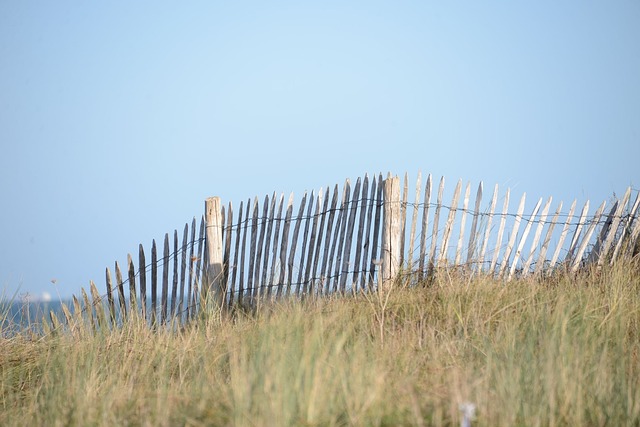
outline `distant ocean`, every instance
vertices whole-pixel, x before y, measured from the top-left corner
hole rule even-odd
[[[50,311],[53,311],[59,318],[63,318],[62,305],[62,301],[44,301],[22,302],[14,302],[2,301],[0,304],[0,319],[3,336],[15,334],[18,331],[29,328],[40,331],[43,317],[50,323]],[[72,307],[71,301],[63,301],[68,307]]]

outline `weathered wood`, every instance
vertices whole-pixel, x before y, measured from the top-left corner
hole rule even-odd
[[[127,318],[126,300],[125,299],[124,288],[121,270],[120,270],[118,262],[116,260],[115,265],[115,269],[116,281],[118,293],[120,310],[121,312],[121,316],[123,320]]]
[[[139,243],[139,266],[140,288],[140,303],[141,315],[143,319],[146,319],[147,305],[146,282],[146,263],[143,245]]]
[[[266,225],[267,230],[265,239],[264,256],[262,272],[261,283],[261,294],[269,294],[268,287],[271,280],[268,281],[268,275],[270,263],[269,264],[270,256],[269,258],[270,253],[274,222],[276,205],[276,193],[274,192],[271,198],[271,202],[269,210],[269,216]]]
[[[552,235],[559,216],[561,212],[563,204],[561,201],[550,223],[541,248],[538,257],[535,267],[535,274],[541,274],[545,265],[546,256]]]
[[[223,266],[225,259],[225,255],[223,255],[223,231],[224,225],[222,214],[220,199],[219,197],[208,197],[205,203],[206,246],[208,257],[208,263],[205,267],[207,281],[203,285],[203,295],[206,297],[210,295],[211,300],[216,307],[221,308],[224,306],[226,295],[226,285]],[[228,218],[232,221],[231,217]]]
[[[425,189],[425,193],[421,228],[420,251],[418,264],[419,274],[419,280],[423,279],[425,270],[428,230],[428,219],[431,200],[432,180],[432,175],[428,173]]]
[[[153,239],[152,242],[151,278],[151,316],[150,320],[153,326],[156,322],[157,312],[157,265],[157,249],[155,239]]]
[[[630,238],[633,224],[635,221],[636,225],[640,224],[640,220],[636,216],[636,214],[640,205],[640,192],[637,193],[636,199],[633,205],[625,222],[624,228],[622,233],[616,244],[610,263],[612,264],[615,262],[624,242],[631,243],[628,239]],[[630,254],[634,244],[630,244],[628,249]]]
[[[571,264],[574,258],[575,251],[578,245],[582,229],[585,224],[586,219],[589,208],[589,201],[587,200],[584,206],[580,217],[577,224],[569,249],[568,253],[565,260],[568,264]]]
[[[229,201],[228,206],[226,220],[224,220],[224,226],[221,234],[224,236],[223,242],[224,244],[222,271],[222,278],[218,284],[223,296],[223,305],[227,305],[227,299],[231,292],[229,284],[231,262],[231,248],[233,225],[233,205]]]
[[[267,294],[270,295],[272,294],[272,289],[274,286],[274,281],[276,273],[276,265],[278,261],[278,257],[279,241],[280,231],[282,220],[282,214],[284,199],[284,194],[281,194],[278,204],[278,212],[276,218],[274,237],[273,239],[272,262],[269,277],[269,281],[267,289]]]
[[[182,314],[184,310],[184,300],[185,282],[187,265],[187,261],[188,227],[188,223],[186,223],[183,232],[183,237],[181,249],[181,259],[180,282],[180,290],[179,299],[177,307],[178,313],[179,318],[182,319]]]
[[[340,273],[342,265],[342,257],[344,246],[344,238],[348,221],[350,193],[351,188],[350,185],[350,181],[347,179],[344,186],[342,203],[340,209],[340,217],[339,236],[337,242],[337,251],[335,264],[335,268],[332,279],[333,287],[333,292],[337,291],[340,277]]]
[[[526,224],[525,229],[521,237],[515,253],[513,261],[512,261],[507,280],[511,280],[515,272],[519,260],[523,250],[529,233],[532,225],[538,212],[542,202],[542,198],[540,198],[535,206],[533,211]]]
[[[329,282],[328,277],[330,274],[332,260],[330,259],[333,255],[329,252],[332,246],[332,241],[335,249],[335,237],[331,240],[333,223],[335,217],[339,193],[338,189],[338,185],[335,185],[332,197],[330,209],[326,227],[326,237],[324,246],[323,259],[319,274],[320,282],[320,292],[328,291],[328,284]],[[339,228],[336,225],[336,230]]]
[[[251,233],[249,257],[249,266],[247,278],[247,293],[253,298],[256,294],[256,289],[257,285],[254,285],[254,270],[256,261],[258,226],[259,205],[257,196],[255,197],[251,226]]]
[[[245,289],[244,284],[245,271],[244,267],[245,263],[246,250],[247,232],[249,228],[249,219],[251,208],[251,199],[248,198],[246,206],[246,214],[244,224],[242,227],[242,241],[239,272],[238,297],[238,303],[242,305]]]
[[[168,233],[166,233],[164,238],[163,253],[162,263],[163,269],[162,284],[161,307],[161,323],[166,323],[167,317],[167,310],[168,288],[169,262],[169,244]]]
[[[106,280],[107,299],[110,313],[111,321],[114,326],[117,321],[115,306],[113,295],[113,289],[111,275],[109,268],[107,267],[105,272]]]
[[[137,310],[137,299],[136,295],[135,274],[135,267],[132,260],[131,254],[128,254],[127,257],[128,283],[129,281],[129,297],[131,310],[132,312]]]
[[[233,304],[236,293],[236,286],[238,275],[239,266],[240,246],[241,239],[242,233],[242,221],[244,204],[241,200],[239,208],[238,218],[235,230],[236,237],[235,238],[234,252],[233,259],[230,263],[231,275],[231,280],[229,284],[229,305]]]
[[[449,213],[447,221],[445,227],[443,235],[442,246],[438,265],[446,263],[449,241],[451,235],[451,231],[454,223],[457,210],[458,201],[460,194],[462,184],[462,180],[460,179],[457,184],[455,188],[453,198],[451,204],[449,208]]]
[[[189,258],[188,277],[186,301],[186,319],[190,318],[193,294],[193,286],[195,271],[195,265],[196,255],[194,254],[195,250],[196,240],[196,220],[195,216],[192,220],[191,232],[190,249]]]
[[[303,233],[302,238],[302,245],[300,255],[300,259],[298,271],[298,276],[296,286],[296,294],[300,296],[300,292],[305,290],[304,285],[305,285],[304,280],[305,263],[307,246],[308,241],[309,231],[314,202],[314,191],[312,191],[309,199],[309,203],[307,209],[306,217],[304,219],[305,224]]]
[[[373,237],[372,248],[372,253],[369,268],[369,275],[371,284],[375,283],[376,271],[376,266],[382,264],[378,258],[378,244],[380,237],[380,220],[382,215],[383,205],[383,191],[384,181],[381,173],[379,174],[376,188],[377,193],[376,208],[374,219]]]
[[[400,252],[402,227],[401,225],[402,215],[400,197],[399,178],[389,176],[384,182],[384,220],[382,246],[382,286],[387,288],[389,282],[395,280],[400,268],[400,258],[398,252]]]
[[[368,175],[365,174],[362,187],[362,196],[360,202],[358,229],[355,247],[353,276],[352,277],[352,290],[357,293],[358,289],[359,275],[360,271],[357,269],[360,267],[363,248],[363,242],[365,222],[368,201],[367,197],[368,197],[369,182]]]
[[[454,265],[459,266],[461,261],[462,249],[464,238],[464,233],[466,224],[466,220],[468,212],[468,207],[470,196],[470,182],[468,182],[466,187],[463,201],[463,205],[460,224],[460,230],[454,263]]]
[[[508,209],[510,194],[510,188],[507,188],[504,198],[503,209],[500,221],[500,225],[498,231],[495,249],[494,250],[489,270],[493,274],[494,274],[497,261],[500,252],[505,225],[508,213]]]
[[[617,234],[617,231],[621,222],[624,210],[628,203],[631,195],[631,187],[629,187],[625,193],[621,202],[619,206],[614,215],[613,221],[612,222],[611,229],[603,243],[602,248],[599,254],[595,251],[593,253],[599,255],[598,265],[602,265],[605,261],[606,257],[613,242]],[[622,240],[622,236],[620,236],[620,240]]]
[[[279,282],[277,292],[277,296],[281,296],[283,292],[284,285],[286,281],[287,253],[289,233],[293,208],[294,193],[291,193],[288,200],[287,208],[283,230],[280,253],[280,269]]]
[[[588,263],[597,262],[602,249],[603,244],[613,224],[613,219],[617,210],[620,205],[619,200],[615,201],[613,206],[610,210],[597,236],[595,243],[591,247],[588,255],[586,261]]]
[[[205,241],[206,225],[204,215],[201,218],[199,229],[198,252],[196,259],[196,271],[194,287],[193,302],[194,309],[192,313],[195,316],[199,302],[201,299],[202,287],[205,283],[205,268],[201,268],[208,256]]]
[[[532,243],[530,249],[529,255],[525,261],[522,269],[525,276],[529,273],[529,269],[533,260],[543,229],[546,224],[546,220],[552,201],[552,197],[549,197],[541,213],[540,219],[538,222]]]
[[[419,209],[421,189],[421,172],[418,172],[416,184],[416,188],[413,206],[412,218],[409,239],[408,259],[406,265],[408,272],[413,272],[415,238],[417,223],[419,213]]]
[[[478,270],[483,272],[484,268],[486,249],[488,245],[489,238],[491,233],[492,222],[497,202],[498,191],[499,187],[498,184],[495,184],[494,189],[493,195],[491,200],[489,210],[487,214],[487,222],[484,235],[483,241],[478,259]],[[490,268],[489,271],[493,272],[493,268]]]
[[[312,294],[314,284],[311,275],[314,261],[314,255],[316,248],[316,242],[318,231],[318,224],[321,213],[321,209],[323,196],[322,188],[320,188],[317,195],[316,206],[311,228],[311,234],[308,247],[307,260],[304,270],[304,278],[303,282],[304,286],[304,292],[307,294]]]
[[[311,275],[312,275],[311,279],[316,287],[313,293],[321,293],[323,285],[322,273],[318,274],[318,269],[319,261],[321,256],[324,236],[325,225],[327,217],[330,196],[329,195],[330,187],[327,186],[322,209],[320,215],[321,216],[318,230],[318,234]],[[318,203],[318,208],[320,204]]]
[[[572,266],[570,271],[574,272],[578,269],[582,260],[583,255],[594,231],[602,214],[606,204],[604,200],[596,212],[589,226],[574,258]]]
[[[178,289],[178,237],[177,230],[174,230],[174,251],[172,257],[174,262],[173,263],[172,289],[171,295],[170,314],[170,318],[173,319],[175,315],[176,304]]]
[[[466,260],[467,268],[472,270],[476,261],[474,258],[477,253],[477,243],[478,233],[477,229],[478,223],[478,217],[480,214],[480,207],[483,194],[483,184],[484,183],[480,182],[477,190],[476,197],[475,205],[473,213],[473,217],[467,251],[467,256]]]
[[[632,223],[632,227],[633,227],[631,231],[627,249],[627,256],[631,257],[634,255],[634,251],[636,247],[636,243],[640,235],[640,217],[636,216]]]
[[[346,283],[349,271],[350,260],[352,244],[352,239],[355,225],[355,221],[358,205],[358,200],[360,196],[361,180],[358,178],[355,185],[349,209],[349,214],[345,238],[344,236],[345,243],[342,260],[341,276],[340,281],[340,291],[345,293],[346,287]]]
[[[94,282],[90,280],[90,290],[92,297],[92,305],[95,309],[97,321],[99,328],[104,331],[107,331],[109,327],[106,314],[104,305],[101,297]]]
[[[441,207],[442,207],[445,178],[446,177],[442,176],[440,182],[438,192],[434,218],[433,230],[431,238],[430,258],[429,265],[429,275],[433,274],[433,271],[437,257],[437,240],[439,229],[439,220]]]
[[[570,225],[572,220],[576,205],[576,200],[574,200],[571,206],[566,220],[558,242],[552,258],[549,264],[549,269],[553,269],[559,257],[560,252],[563,246],[565,240],[568,234]]]
[[[291,289],[293,285],[293,279],[295,258],[299,232],[303,220],[304,210],[306,203],[307,197],[307,193],[305,192],[301,201],[297,216],[295,220],[295,224],[291,242],[291,247],[288,262],[287,290],[286,294],[287,293],[291,293]]]
[[[398,263],[401,267],[404,263],[405,248],[406,232],[406,216],[408,197],[408,172],[405,172],[404,178],[404,182],[402,194],[402,201],[400,207],[400,239],[399,244]]]
[[[373,211],[376,204],[377,184],[375,174],[371,180],[371,186],[369,198],[367,202],[368,206],[365,223],[364,240],[362,248],[363,252],[362,256],[361,271],[362,272],[360,282],[361,289],[365,289],[368,284],[372,280],[371,276],[367,274],[367,268],[370,262],[369,256],[369,252],[372,247],[371,240],[371,234],[373,226]]]
[[[501,276],[507,271],[507,267],[509,267],[509,260],[516,241],[518,230],[521,222],[525,204],[526,194],[525,192],[521,199],[515,219],[512,231],[505,251],[504,258],[499,271],[499,276]]]

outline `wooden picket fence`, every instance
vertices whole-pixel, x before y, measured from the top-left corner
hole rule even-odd
[[[605,212],[606,202],[602,202],[591,215],[589,200],[577,213],[575,200],[565,213],[562,201],[551,214],[552,200],[538,200],[533,209],[525,212],[526,193],[522,195],[514,213],[510,210],[511,192],[508,188],[500,198],[497,184],[485,204],[483,183],[479,183],[472,203],[470,185],[457,181],[450,204],[444,199],[445,179],[441,177],[438,186],[428,174],[424,187],[418,174],[414,194],[405,173],[402,190],[399,177],[384,176],[358,178],[353,186],[348,179],[344,185],[304,194],[296,206],[292,193],[285,204],[284,195],[266,196],[262,203],[256,198],[240,204],[236,213],[231,202],[222,207],[219,198],[206,199],[205,212],[197,228],[196,219],[184,226],[181,239],[177,230],[165,235],[161,254],[153,240],[150,262],[141,244],[138,255],[138,268],[129,254],[125,277],[116,261],[115,280],[106,268],[106,298],[91,284],[92,301],[83,290],[84,310],[95,310],[94,318],[106,302],[111,324],[119,324],[134,312],[151,324],[186,323],[197,313],[205,300],[222,307],[252,304],[260,298],[279,298],[290,295],[304,296],[365,291],[385,284],[401,275],[415,283],[423,283],[443,269],[455,269],[466,275],[483,274],[508,280],[533,274],[552,274],[558,270],[574,272],[586,264],[604,265],[625,256],[632,256],[637,249],[640,227],[639,212],[640,196],[630,188]]]

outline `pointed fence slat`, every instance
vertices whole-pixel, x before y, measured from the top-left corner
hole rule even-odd
[[[599,256],[598,261],[598,265],[602,265],[617,234],[617,231],[621,222],[623,213],[629,201],[631,194],[631,187],[629,187],[625,193],[622,200],[619,204],[618,208],[616,211],[612,220],[612,224],[609,232],[605,240],[599,253],[594,250],[593,254]]]
[[[140,303],[141,315],[143,319],[146,319],[147,304],[146,283],[146,263],[144,251],[142,244],[139,244],[139,266],[140,288]]]
[[[246,212],[245,216],[244,225],[242,228],[242,241],[239,271],[238,298],[239,304],[242,304],[243,299],[245,290],[245,281],[244,283],[245,271],[244,267],[245,265],[245,260],[247,237],[249,226],[249,220],[251,204],[251,199],[248,199],[246,205]]]
[[[464,234],[470,196],[470,183],[467,183],[463,200],[463,205],[460,224],[460,230],[454,263],[456,266],[460,264],[463,248]]]
[[[448,219],[447,220],[444,231],[442,244],[442,248],[440,253],[439,264],[441,264],[445,262],[447,255],[448,247],[452,229],[454,224],[455,218],[457,211],[458,201],[460,194],[462,184],[462,180],[459,180],[455,188],[453,197],[449,211]]]
[[[419,212],[419,208],[421,189],[421,174],[422,173],[418,172],[415,194],[414,198],[411,224],[409,240],[408,259],[406,264],[406,268],[408,272],[412,272],[414,259],[414,254],[415,236]]]
[[[640,220],[636,215],[638,211],[640,204],[640,192],[637,193],[636,199],[630,211],[628,216],[625,221],[624,229],[616,244],[610,263],[611,265],[615,262],[624,242],[627,242],[629,245],[629,255],[633,249],[634,242],[630,241],[631,233],[633,224],[635,219],[636,226],[640,225]]]
[[[307,212],[304,218],[304,230],[302,236],[302,245],[300,253],[301,254],[299,262],[297,282],[296,283],[296,295],[300,295],[300,293],[305,291],[304,275],[305,267],[305,257],[307,250],[307,246],[309,235],[310,225],[314,202],[314,191],[312,191],[309,199],[309,203],[307,206]]]
[[[258,198],[255,196],[253,206],[253,212],[251,226],[251,234],[249,256],[249,263],[247,279],[247,292],[251,297],[255,297],[257,284],[254,287],[254,269],[256,262],[257,241],[258,235],[258,213],[259,211]]]
[[[122,318],[125,319],[127,318],[126,299],[125,300],[124,285],[122,275],[118,262],[116,260],[115,265],[115,270],[117,287],[119,300],[119,305],[121,313]]]
[[[435,266],[437,254],[437,238],[439,231],[439,220],[440,212],[443,200],[443,194],[444,190],[445,180],[444,176],[442,176],[440,182],[438,191],[436,208],[434,218],[433,230],[431,238],[431,245],[429,267],[429,275],[431,275]]]
[[[476,196],[476,200],[473,213],[473,218],[471,227],[469,240],[467,250],[467,256],[466,260],[467,268],[472,269],[473,265],[476,261],[475,257],[477,253],[477,245],[478,233],[477,229],[478,225],[478,217],[480,213],[480,207],[482,199],[483,193],[483,184],[484,183],[480,182],[477,191]]]
[[[577,270],[580,265],[584,253],[592,235],[599,221],[605,207],[607,201],[603,201],[601,205],[596,212],[589,226],[574,258],[573,263],[571,270],[573,272],[577,271]]]
[[[538,259],[536,263],[535,270],[535,274],[541,274],[545,265],[546,256],[553,232],[559,216],[562,209],[563,204],[561,201],[550,223],[541,248],[539,254]]]
[[[428,229],[428,218],[431,200],[432,180],[431,174],[428,174],[425,186],[425,190],[424,203],[422,217],[420,245],[420,251],[418,264],[419,274],[419,280],[422,280],[424,276],[427,245]]]
[[[317,208],[320,208],[320,199],[325,193],[323,205],[320,211],[320,223],[318,227],[316,246],[313,259],[313,265],[311,271],[311,279],[315,288],[312,292],[317,293],[321,292],[322,288],[321,277],[318,276],[318,267],[320,264],[320,260],[322,252],[325,224],[327,217],[329,198],[329,186],[324,193],[320,192],[318,199]]]
[[[589,208],[589,201],[587,200],[584,206],[580,217],[576,226],[576,228],[570,245],[568,254],[565,260],[570,263],[575,259],[574,255],[580,238],[582,229],[585,224]]]
[[[550,262],[549,268],[553,269],[559,257],[559,255],[568,234],[572,218],[575,211],[577,201],[574,200],[570,208],[565,224],[561,233],[560,238],[553,256]]]
[[[513,227],[505,252],[503,260],[498,275],[501,276],[506,272],[509,265],[509,260],[516,241],[518,231],[522,218],[524,210],[526,197],[526,193],[524,193],[521,199],[515,219]]]
[[[358,178],[355,185],[349,209],[349,216],[346,231],[344,252],[343,254],[340,285],[340,291],[343,292],[346,290],[346,283],[349,271],[352,241],[359,198],[360,196],[361,182],[360,178]]]
[[[365,225],[361,271],[362,271],[360,283],[360,288],[364,290],[373,279],[371,275],[367,273],[367,267],[369,264],[369,252],[372,248],[371,236],[373,225],[373,214],[374,206],[376,205],[377,183],[375,175],[371,178],[371,187],[369,196],[367,213],[365,221]]]
[[[289,255],[288,264],[287,289],[286,293],[289,294],[293,285],[293,279],[295,258],[298,238],[300,228],[303,220],[304,210],[306,203],[307,197],[307,193],[305,192],[301,201],[300,207],[295,222],[294,231],[292,236],[290,253]]]
[[[508,280],[511,280],[514,274],[517,267],[517,264],[524,248],[529,232],[537,214],[539,209],[542,202],[542,198],[540,198],[535,206],[533,211],[527,222],[526,226],[517,249],[509,271]],[[514,235],[516,232],[514,229]]]
[[[167,305],[168,299],[169,265],[169,242],[168,233],[165,235],[163,249],[163,268],[162,285],[161,308],[161,322],[166,324],[167,318]]]
[[[282,220],[282,214],[284,199],[284,194],[281,194],[279,199],[278,206],[278,212],[276,216],[275,230],[273,239],[272,262],[269,277],[269,281],[267,290],[267,294],[271,295],[273,289],[278,259],[279,239],[280,231]]]
[[[280,271],[279,282],[277,292],[277,296],[281,296],[283,291],[284,286],[286,279],[287,253],[288,242],[291,220],[293,209],[293,201],[294,197],[293,193],[291,193],[288,200],[284,226],[283,230],[280,253]]]
[[[322,189],[320,189],[317,195],[315,214],[314,213],[311,229],[311,233],[307,256],[307,261],[304,270],[304,288],[306,294],[312,294],[314,284],[311,275],[314,259],[314,255],[316,247],[316,242],[318,231],[318,223],[321,212],[322,201],[323,196]]]
[[[408,174],[406,171],[404,177],[404,182],[402,194],[402,201],[400,207],[400,247],[398,257],[398,262],[401,267],[404,262],[406,231],[406,216],[408,197]]]
[[[497,201],[499,187],[496,183],[494,190],[489,209],[487,215],[487,223],[485,227],[485,232],[482,245],[480,250],[478,267],[477,270],[481,272],[484,270],[486,249],[488,245],[490,234],[492,229],[491,227]],[[493,272],[493,267],[490,267],[489,271]]]
[[[529,271],[530,266],[533,261],[534,255],[538,245],[546,220],[548,213],[552,200],[552,198],[550,197],[543,208],[540,219],[538,222],[530,250],[530,254],[524,263],[522,268],[523,272],[523,275],[527,275]]]
[[[362,248],[363,242],[365,223],[368,200],[368,190],[369,182],[368,175],[365,175],[362,187],[362,194],[360,203],[358,227],[354,258],[354,269],[352,278],[353,292],[357,292],[359,279],[358,274],[362,256],[363,246]]]
[[[342,266],[343,253],[344,247],[345,235],[349,218],[349,205],[351,190],[350,180],[346,180],[344,187],[343,199],[340,210],[340,214],[341,218],[339,236],[337,242],[337,253],[336,257],[335,268],[332,279],[333,287],[333,291],[336,292],[338,288]]]
[[[329,279],[328,278],[331,267],[328,263],[332,240],[331,238],[332,234],[332,229],[337,207],[339,191],[337,184],[334,188],[333,194],[331,200],[331,206],[329,211],[329,215],[326,227],[326,235],[323,254],[323,260],[320,268],[319,279],[319,292],[322,293],[327,292]],[[328,199],[328,193],[327,195],[327,201]]]
[[[374,217],[373,235],[373,239],[371,247],[372,253],[369,265],[369,282],[371,287],[373,286],[376,275],[376,266],[380,264],[379,259],[378,250],[379,238],[381,233],[380,229],[383,201],[383,181],[382,174],[379,174],[376,186],[376,205]]]
[[[264,245],[264,257],[261,281],[261,294],[264,293],[269,294],[268,287],[271,280],[268,276],[270,268],[270,252],[273,232],[276,204],[276,193],[274,192],[271,198],[271,201],[269,209],[269,216],[266,225],[267,230]]]

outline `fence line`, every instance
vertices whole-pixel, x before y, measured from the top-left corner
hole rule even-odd
[[[147,263],[143,245],[139,246],[137,270],[130,254],[127,258],[126,278],[116,261],[114,283],[110,270],[106,269],[106,300],[112,324],[118,324],[136,311],[151,324],[164,324],[174,320],[181,324],[194,317],[209,290],[219,306],[250,304],[261,296],[275,298],[290,295],[317,295],[364,290],[383,284],[401,274],[411,274],[416,281],[431,277],[443,268],[455,268],[467,274],[489,274],[507,281],[532,274],[550,274],[558,269],[574,272],[587,263],[602,265],[637,251],[640,223],[639,217],[640,194],[631,202],[632,187],[607,211],[605,201],[591,214],[588,200],[576,216],[576,200],[564,214],[562,201],[552,212],[552,199],[539,199],[533,209],[526,210],[526,193],[521,196],[515,215],[510,209],[511,190],[507,188],[502,198],[502,209],[498,212],[499,188],[496,184],[487,205],[483,205],[484,184],[479,183],[472,201],[471,184],[457,181],[450,204],[444,200],[445,178],[441,178],[437,187],[429,174],[423,187],[419,173],[413,194],[409,187],[408,174],[404,176],[402,190],[399,177],[359,177],[353,186],[347,179],[341,190],[338,185],[303,194],[296,209],[292,193],[285,204],[284,194],[265,196],[261,207],[258,197],[240,203],[236,216],[232,202],[223,207],[217,197],[208,199],[197,231],[195,218],[185,225],[180,241],[177,229],[171,238],[165,233],[161,257],[154,239],[151,250],[151,262]],[[93,304],[102,304],[100,297],[92,284]]]

